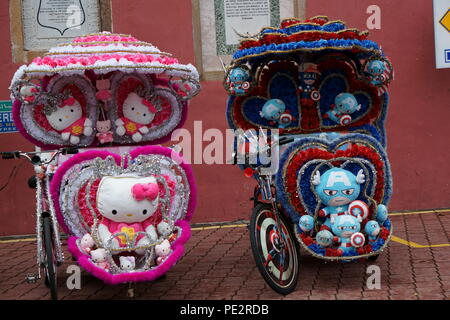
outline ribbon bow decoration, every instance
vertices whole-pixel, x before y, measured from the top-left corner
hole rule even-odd
[[[141,201],[145,199],[152,201],[156,199],[159,193],[159,186],[155,183],[147,183],[145,184],[137,184],[133,185],[132,190],[131,189],[134,200]]]

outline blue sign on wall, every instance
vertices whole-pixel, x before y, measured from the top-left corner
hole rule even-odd
[[[14,124],[12,113],[12,103],[9,99],[5,101],[0,101],[0,133],[14,132],[18,131],[15,125]]]

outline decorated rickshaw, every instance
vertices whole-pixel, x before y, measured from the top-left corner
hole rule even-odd
[[[42,268],[53,298],[57,297],[56,268],[63,260],[59,227],[68,235],[68,249],[80,266],[96,277],[109,284],[129,283],[154,280],[166,273],[182,256],[184,245],[190,236],[189,222],[195,208],[196,190],[191,168],[174,150],[157,145],[168,140],[172,132],[183,125],[187,115],[188,101],[200,91],[197,69],[190,64],[182,64],[170,54],[162,51],[152,44],[141,41],[129,35],[102,32],[76,38],[71,42],[50,49],[45,55],[18,69],[11,82],[14,121],[22,135],[37,146],[48,151],[27,153],[16,151],[2,154],[4,158],[28,157],[35,166],[36,173],[34,184],[37,188],[37,260],[39,271],[37,276],[30,276],[28,281],[36,281]]]
[[[392,230],[387,207],[392,191],[390,166],[386,153],[386,135],[384,125],[389,101],[388,86],[393,78],[392,64],[377,43],[368,39],[368,32],[347,27],[341,20],[331,21],[326,16],[319,16],[303,21],[295,18],[283,20],[279,28],[264,28],[257,34],[243,38],[229,65],[225,69],[224,86],[229,95],[226,113],[229,125],[236,132],[235,161],[248,177],[254,177],[258,182],[254,192],[254,207],[250,223],[250,238],[255,261],[266,282],[277,292],[286,294],[294,290],[297,284],[302,251],[323,260],[347,262],[363,259],[375,260],[388,243]]]

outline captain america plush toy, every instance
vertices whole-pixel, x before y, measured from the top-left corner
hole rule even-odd
[[[319,211],[319,217],[325,217],[325,221],[322,225],[321,229],[331,230],[337,216],[349,214],[354,216],[360,223],[368,214],[368,207],[363,201],[357,200],[361,190],[361,186],[365,181],[365,176],[362,169],[355,175],[351,172],[347,170],[339,168],[331,168],[321,175],[318,169],[314,175],[312,181],[316,193],[325,207]]]

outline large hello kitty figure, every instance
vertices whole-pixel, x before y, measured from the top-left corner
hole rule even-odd
[[[50,107],[46,113],[46,117],[51,127],[59,133],[64,141],[68,141],[72,144],[78,144],[80,141],[80,135],[91,136],[93,132],[92,124],[91,120],[83,116],[82,107],[76,99],[72,97],[65,98],[56,106]]]
[[[103,218],[99,224],[98,233],[100,239],[104,247],[108,247],[108,242],[113,235],[119,233],[124,233],[128,236],[121,235],[115,236],[110,244],[113,249],[118,249],[127,245],[127,241],[131,241],[135,237],[137,232],[145,232],[147,236],[138,233],[134,243],[130,243],[134,247],[142,247],[154,242],[158,239],[158,234],[156,228],[161,229],[167,228],[167,222],[161,222],[156,226],[152,224],[153,219],[148,219],[154,215],[158,208],[159,200],[159,188],[157,181],[154,177],[143,177],[122,175],[114,177],[110,176],[102,178],[97,191],[97,207]],[[136,253],[141,254],[145,254],[145,249],[137,249]]]
[[[117,125],[116,132],[119,136],[127,135],[131,136],[134,142],[140,142],[143,138],[142,134],[145,134],[149,132],[148,126],[153,120],[158,111],[152,103],[135,92],[128,93],[128,95],[123,104],[123,116],[115,121],[116,127]]]

